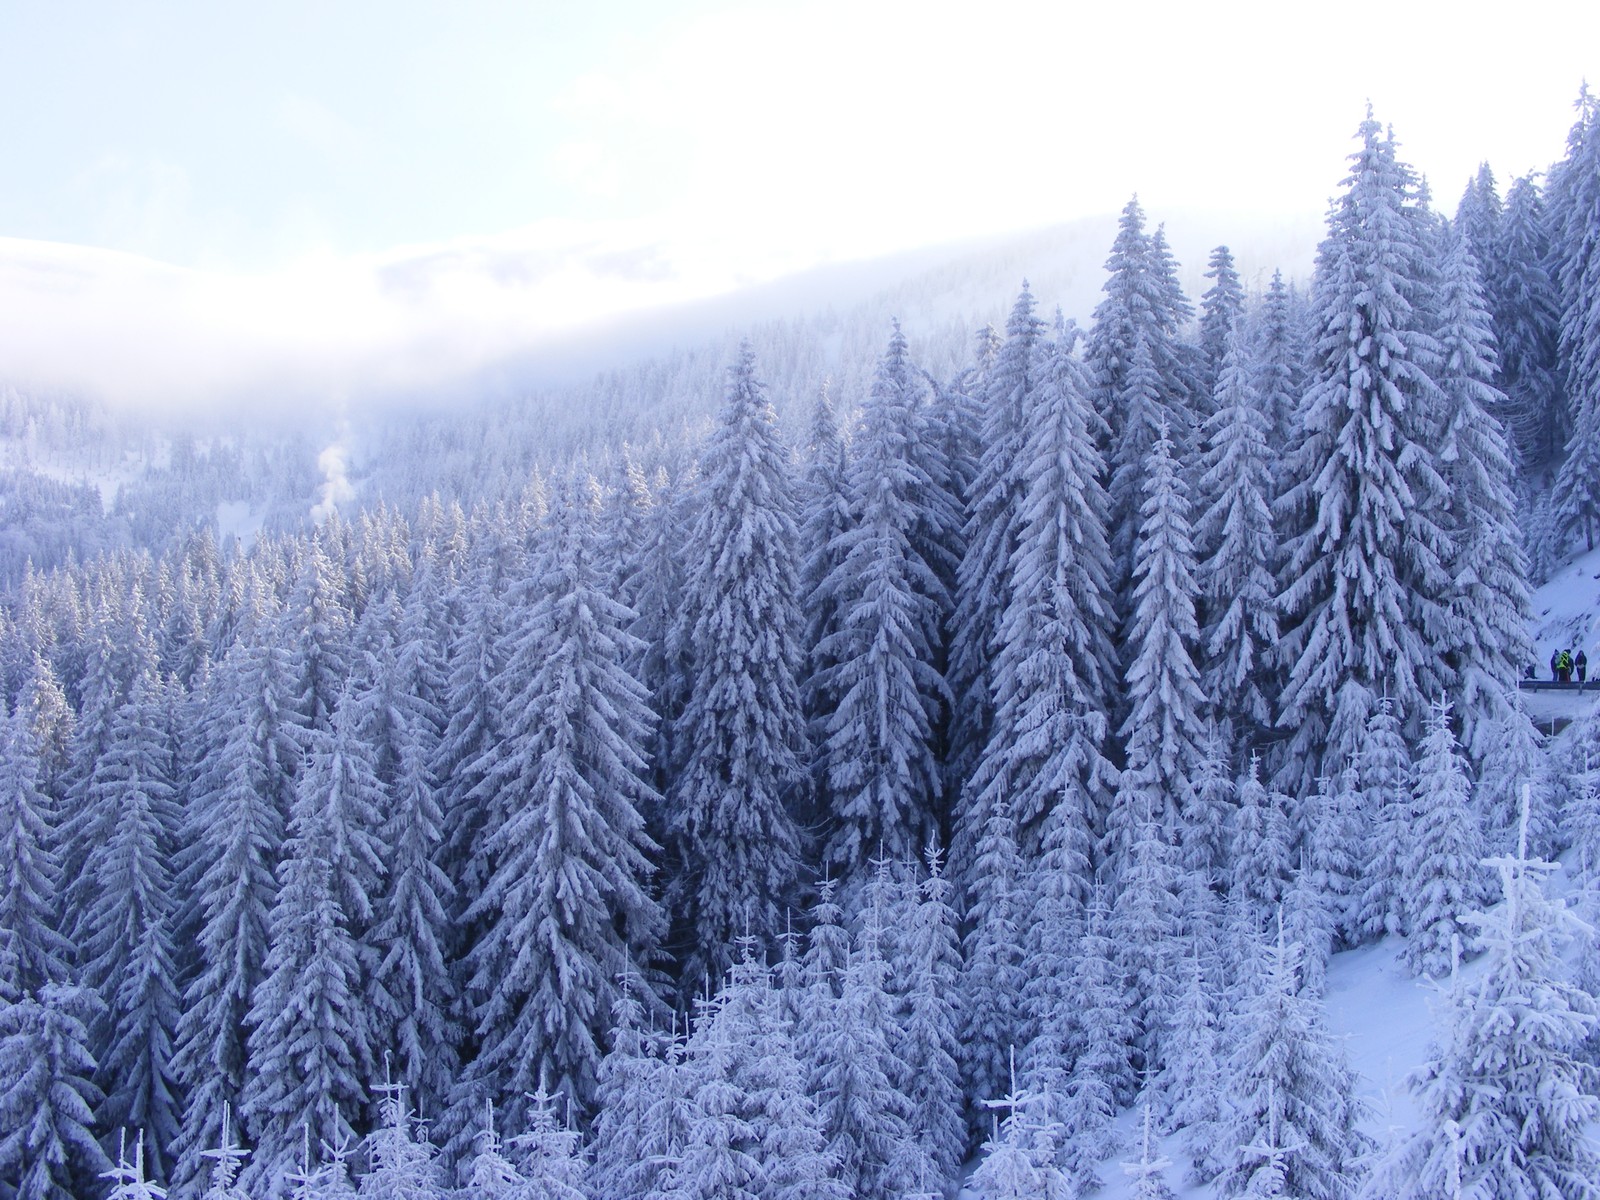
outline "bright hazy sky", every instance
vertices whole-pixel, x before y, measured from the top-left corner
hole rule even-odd
[[[176,330],[198,310],[210,327],[262,323],[304,340],[309,325],[332,354],[341,313],[371,350],[439,319],[511,330],[712,291],[815,264],[1116,211],[1134,190],[1153,217],[1181,209],[1320,214],[1335,189],[1368,99],[1448,210],[1480,159],[1504,180],[1559,158],[1580,80],[1600,73],[1600,4],[1591,0],[1487,6],[1386,0],[1341,6],[1282,3],[975,3],[772,0],[765,2],[304,0],[104,3],[0,1],[0,240],[0,284],[0,374],[6,370],[6,318],[57,322],[31,341],[65,348],[93,332],[72,322],[157,303],[138,320]],[[186,269],[167,275],[144,263],[79,304],[40,301],[41,262],[62,256],[29,240],[113,249]],[[430,315],[418,315],[416,280],[425,278]],[[397,317],[392,296],[410,287],[412,307]],[[386,265],[405,277],[372,281]]]

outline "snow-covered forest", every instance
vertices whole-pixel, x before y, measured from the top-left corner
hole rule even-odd
[[[1535,660],[1530,591],[1600,536],[1600,102],[1584,94],[1563,161],[1502,188],[1485,167],[1447,218],[1378,120],[1363,121],[1310,278],[1248,289],[1227,247],[1217,247],[1191,300],[1162,227],[1130,200],[1116,227],[1093,320],[1080,328],[1024,283],[1001,328],[878,328],[866,367],[823,379],[816,340],[767,330],[721,361],[699,352],[619,371],[546,426],[530,401],[501,430],[491,410],[393,425],[357,493],[305,438],[169,440],[106,504],[92,486],[13,466],[0,497],[0,1200],[362,1196],[630,1200],[1010,1200],[1094,1195],[1505,1200],[1600,1197],[1600,714],[1582,718],[1553,754],[1517,688]],[[1384,1129],[1328,1020],[1324,994],[1334,956],[1384,942],[1437,996],[1433,1039],[1410,1083],[1416,1121]],[[78,400],[0,392],[0,433],[39,448],[138,443],[136,424],[107,432]],[[218,516],[252,511],[248,537]]]

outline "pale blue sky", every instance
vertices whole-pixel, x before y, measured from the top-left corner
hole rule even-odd
[[[504,230],[547,216],[607,216],[613,208],[551,168],[574,125],[557,111],[560,97],[597,62],[620,67],[694,7],[638,3],[418,3],[413,0],[87,3],[68,1],[0,5],[0,156],[8,182],[0,191],[0,235],[94,244],[192,264],[262,266],[320,247],[346,253]]]
[[[488,235],[549,219],[651,221],[665,237],[686,225],[783,242],[790,254],[837,256],[1111,210],[1137,189],[1155,206],[1319,208],[1336,183],[1349,135],[1369,97],[1448,198],[1480,155],[1506,173],[1544,165],[1559,152],[1570,101],[1600,38],[1600,4],[1525,3],[1480,20],[1471,6],[1395,1],[1351,10],[1272,3],[1009,4],[988,14],[968,4],[824,0],[426,3],[415,0],[0,3],[0,234],[133,250],[180,264],[259,269],[315,252],[372,253],[398,245]]]
[[[272,364],[296,363],[303,387],[370,378],[375,363],[434,378],[608,314],[708,295],[817,265],[1116,212],[1135,190],[1153,220],[1203,208],[1229,241],[1246,240],[1256,217],[1318,219],[1339,183],[1368,99],[1448,211],[1482,158],[1505,180],[1559,158],[1581,78],[1600,74],[1600,2],[1532,0],[1507,8],[1418,0],[1315,6],[1272,0],[1013,0],[986,10],[965,0],[317,0],[0,1],[0,374],[163,396],[186,390],[204,399]],[[129,252],[181,270],[87,252],[84,247]]]

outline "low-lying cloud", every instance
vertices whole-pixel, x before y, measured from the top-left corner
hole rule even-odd
[[[743,282],[727,254],[667,243],[643,227],[552,223],[498,236],[358,258],[313,257],[277,273],[244,275],[180,268],[138,256],[54,243],[0,238],[0,378],[90,394],[109,402],[187,413],[226,413],[243,408],[282,416],[325,415],[336,395],[357,408],[368,401],[446,395],[461,381],[482,377],[503,360],[537,365],[542,347],[557,349],[576,332],[603,319],[722,293]]]

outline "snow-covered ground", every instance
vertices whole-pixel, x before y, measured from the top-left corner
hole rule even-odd
[[[216,511],[220,540],[225,543],[229,538],[238,538],[242,550],[248,551],[261,531],[266,513],[259,508],[242,501],[221,503]]]
[[[139,479],[153,464],[147,459],[130,451],[114,464],[75,461],[69,456],[46,453],[31,449],[21,439],[0,439],[0,463],[10,467],[28,470],[58,482],[74,486],[89,486],[98,490],[104,512],[109,513],[114,505],[120,488]]]

